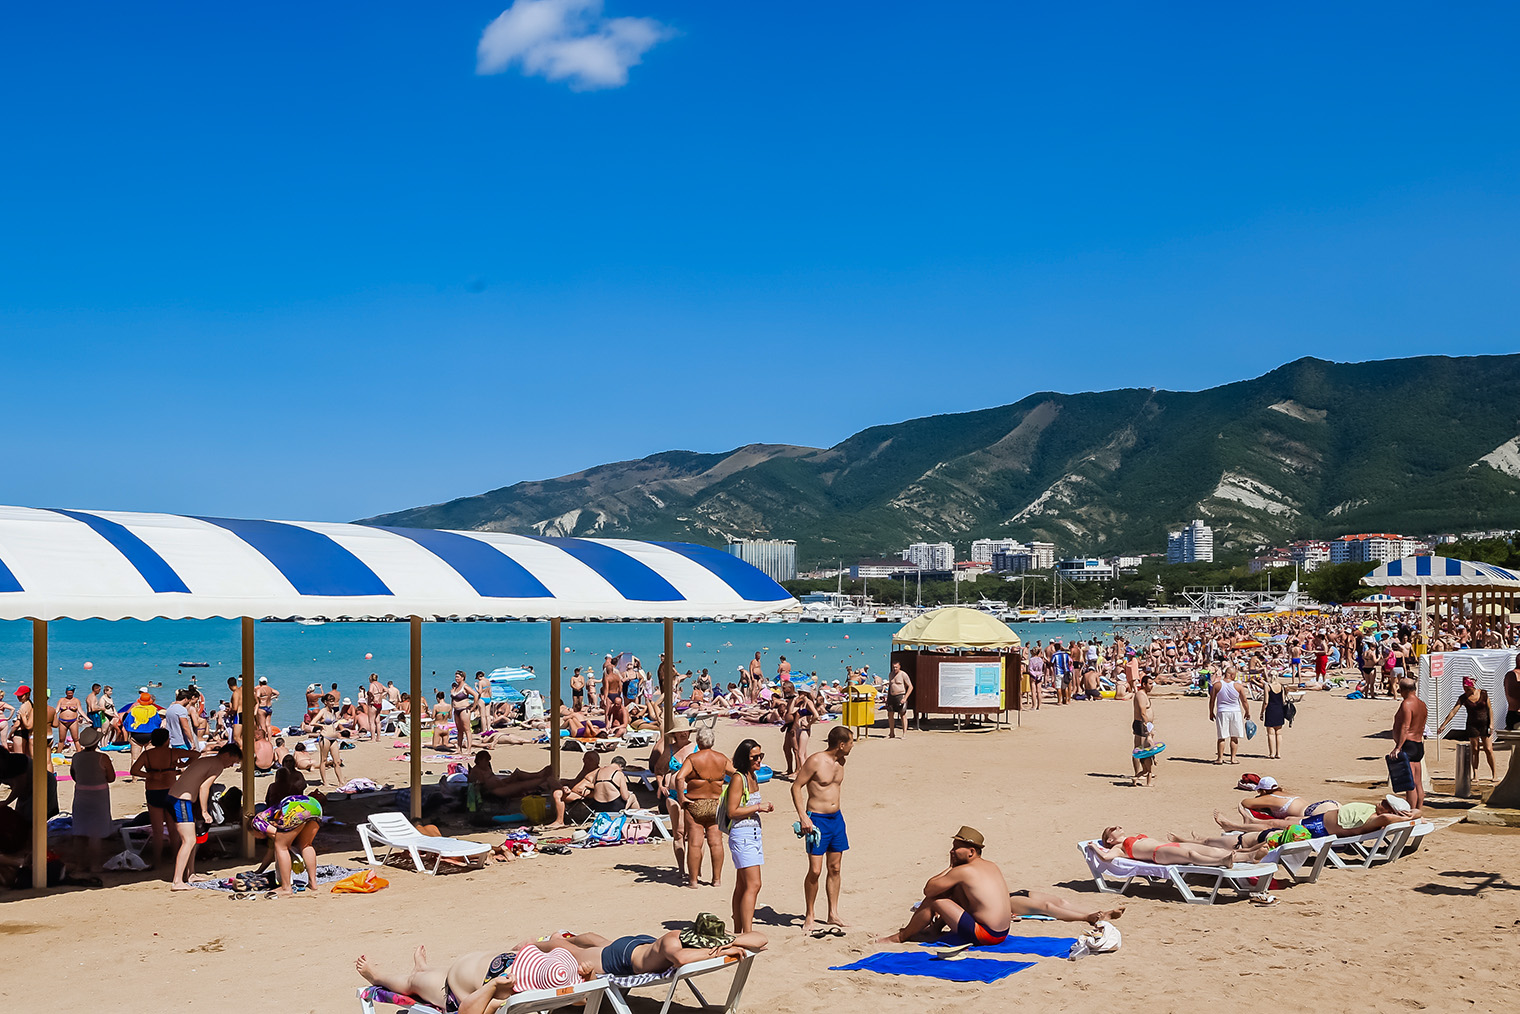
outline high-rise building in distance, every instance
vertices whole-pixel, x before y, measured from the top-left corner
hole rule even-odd
[[[1211,528],[1199,519],[1180,531],[1176,531],[1168,533],[1167,563],[1213,562],[1213,533]]]
[[[792,540],[773,540],[741,539],[729,542],[726,548],[727,552],[754,566],[778,582],[795,580],[797,575],[796,556],[796,543]]]

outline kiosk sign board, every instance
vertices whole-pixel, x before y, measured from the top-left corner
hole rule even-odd
[[[947,661],[940,661],[938,668],[939,684],[938,705],[944,710],[969,709],[991,709],[1002,710],[1004,706],[1004,661]]]

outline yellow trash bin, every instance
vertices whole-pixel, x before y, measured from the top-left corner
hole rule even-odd
[[[876,688],[868,685],[849,686],[842,716],[842,724],[851,728],[870,728],[876,723]]]

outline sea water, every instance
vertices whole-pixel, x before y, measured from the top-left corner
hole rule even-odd
[[[229,697],[226,681],[242,673],[240,621],[155,619],[150,621],[58,620],[49,624],[49,691],[55,701],[69,684],[84,698],[93,683],[112,685],[117,708],[128,706],[142,685],[160,683],[153,691],[161,706],[173,702],[173,689],[196,682],[212,707]],[[760,652],[765,676],[773,678],[784,654],[795,672],[843,682],[847,666],[886,676],[896,623],[702,623],[675,624],[675,664],[682,674],[708,669],[717,687],[738,681],[738,670]],[[305,710],[305,687],[337,684],[341,695],[359,700],[371,672],[409,691],[409,623],[329,623],[309,626],[286,622],[255,623],[255,673],[281,694],[274,715],[281,726],[299,722]],[[455,670],[465,669],[473,685],[474,673],[509,666],[532,666],[538,676],[512,686],[536,689],[548,697],[549,622],[431,622],[422,625],[422,686],[429,702],[435,690],[447,690]],[[570,673],[579,666],[599,675],[604,654],[631,651],[653,673],[664,645],[660,623],[566,622],[562,624],[562,674],[566,699]],[[12,701],[16,686],[32,682],[31,623],[0,620],[0,687]],[[1109,623],[1052,624],[1019,624],[1018,631],[1027,642],[1108,637],[1115,628]],[[180,668],[182,662],[207,662],[207,668]]]

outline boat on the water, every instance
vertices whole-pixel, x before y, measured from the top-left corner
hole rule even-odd
[[[203,668],[210,667],[210,663],[205,661],[185,662],[183,661],[177,664],[179,668]]]

